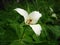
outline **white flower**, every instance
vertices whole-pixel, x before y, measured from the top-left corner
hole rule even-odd
[[[58,18],[57,17],[52,8],[50,6],[50,9],[52,13],[52,17]]]
[[[28,12],[23,9],[19,8],[13,9],[16,11],[22,16],[24,17],[24,21],[26,25],[28,25],[32,28],[35,33],[35,34],[39,36],[41,33],[41,31],[42,29],[40,24],[36,24],[41,16],[42,16],[41,13],[40,13],[37,11],[33,11],[32,13],[28,14]]]
[[[52,17],[58,18],[57,17],[55,13],[54,14],[53,12]]]

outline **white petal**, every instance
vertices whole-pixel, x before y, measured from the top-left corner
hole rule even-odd
[[[50,7],[51,12],[53,12],[53,9]]]
[[[27,10],[26,12],[25,10],[20,8],[15,8],[17,9],[13,9],[15,10],[26,19],[28,16]]]
[[[42,28],[40,28],[42,27],[38,24],[34,25],[30,25],[30,26],[33,30],[35,33],[35,34],[39,36],[41,33]]]
[[[53,12],[52,17],[57,17],[55,13],[54,14]]]
[[[33,22],[31,23],[35,23],[33,24],[37,23],[37,22],[42,15],[42,14],[37,11],[33,11],[33,12],[29,14],[29,17],[33,19]]]

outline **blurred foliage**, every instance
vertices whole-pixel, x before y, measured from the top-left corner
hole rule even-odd
[[[1,8],[0,13],[0,45],[59,45],[60,43],[60,0],[20,0],[18,3],[17,0],[4,0],[0,2],[2,3],[0,4],[4,4],[2,6],[5,8]],[[36,10],[41,12],[42,13],[42,17],[40,18],[38,22],[42,27],[42,31],[40,36],[36,36],[32,29],[30,28],[32,27],[30,27],[26,25],[25,26],[24,20],[25,19],[21,16],[15,11],[14,12],[15,7],[16,9],[17,7],[22,8],[28,11],[29,13]],[[57,16],[57,18],[51,16],[52,14],[53,13],[55,13]],[[50,7],[55,11],[53,12],[52,11],[51,13]]]

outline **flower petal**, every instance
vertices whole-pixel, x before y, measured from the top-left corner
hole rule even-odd
[[[50,7],[51,12],[54,12],[52,8]]]
[[[33,19],[33,24],[37,23],[37,22],[42,15],[42,14],[37,11],[33,11],[33,12],[29,14],[29,17]]]
[[[28,16],[27,10],[26,12],[25,10],[20,8],[15,8],[17,9],[13,9],[15,10],[26,19]]]
[[[42,28],[40,28],[42,27],[38,24],[34,25],[30,25],[30,26],[36,34],[37,35],[39,36],[41,33]]]
[[[52,17],[58,18],[57,17],[57,16],[54,12],[52,15]]]

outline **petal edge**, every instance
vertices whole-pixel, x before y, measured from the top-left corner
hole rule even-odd
[[[28,15],[27,11],[24,11],[26,10],[19,8],[13,9],[16,11],[22,16],[26,19]]]
[[[30,26],[33,30],[35,33],[35,34],[39,36],[41,33],[42,28],[40,28],[42,27],[38,24],[34,25],[30,25]]]
[[[36,24],[38,21],[41,16],[42,18],[42,14],[40,13],[38,12],[40,11],[33,11],[33,12],[29,14],[29,17],[33,19],[33,23]]]

